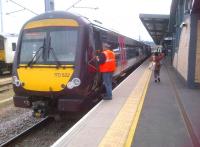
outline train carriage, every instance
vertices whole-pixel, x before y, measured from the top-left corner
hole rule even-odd
[[[0,75],[3,74],[4,71],[11,71],[12,67],[13,60],[14,58],[14,54],[16,49],[16,45],[18,36],[14,34],[1,34],[0,37]]]
[[[98,71],[98,64],[96,60],[96,56],[102,49],[102,43],[106,41],[110,44],[117,57],[117,69],[113,76],[118,76],[126,70],[146,58],[150,52],[149,46],[134,40],[126,37],[106,28],[99,24],[95,24],[87,19],[83,17],[67,12],[51,12],[42,14],[30,20],[23,26],[19,37],[18,44],[15,56],[15,60],[13,68],[13,83],[15,94],[13,98],[15,106],[20,107],[32,107],[35,113],[45,114],[48,112],[66,112],[79,111],[89,102],[94,100],[93,95],[99,91],[102,86],[101,75]]]

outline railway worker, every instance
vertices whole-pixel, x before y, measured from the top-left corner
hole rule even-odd
[[[103,43],[102,46],[103,47],[103,51],[100,53],[99,54],[96,58],[100,65],[99,66],[99,70],[102,74],[103,78],[103,83],[106,89],[106,95],[102,98],[105,100],[112,100],[112,77],[113,73],[115,70],[116,69],[115,56],[114,52],[109,49],[110,45],[107,43]]]
[[[160,75],[161,61],[163,59],[164,55],[165,54],[161,53],[156,52],[151,56],[150,61],[152,62],[153,68],[152,66],[154,73],[155,82],[160,82]]]

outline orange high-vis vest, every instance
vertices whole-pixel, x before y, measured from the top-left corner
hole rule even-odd
[[[110,50],[106,50],[102,52],[105,54],[106,59],[105,63],[101,64],[100,65],[100,72],[114,72],[116,68],[115,58],[115,54],[111,51]]]

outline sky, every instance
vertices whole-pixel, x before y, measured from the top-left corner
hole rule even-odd
[[[139,13],[152,14],[169,14],[170,12],[171,0],[81,0],[75,7],[86,7],[97,8],[99,9],[79,8],[72,8],[68,10],[69,12],[76,13],[80,14],[89,18],[93,20],[98,20],[102,22],[105,26],[114,30],[124,35],[132,38],[138,40],[148,41],[152,41],[152,40],[148,33],[141,22],[139,18]],[[45,11],[44,0],[2,0],[3,32],[6,33],[14,33],[19,34],[20,30],[24,23],[37,15],[27,10],[22,10],[22,8],[11,1],[13,1],[29,9],[38,14],[44,13]],[[60,10],[64,11],[79,0],[54,0],[55,10]],[[20,10],[22,11],[12,13],[12,12]]]

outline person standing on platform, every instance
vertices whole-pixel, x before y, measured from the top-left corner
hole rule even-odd
[[[102,98],[105,100],[112,100],[112,77],[113,73],[115,70],[116,69],[115,56],[114,52],[109,49],[110,45],[108,43],[104,43],[102,44],[103,50],[97,57],[98,58],[96,58],[100,65],[99,66],[99,70],[102,74],[103,78],[103,83],[106,89],[106,95]]]
[[[154,74],[155,82],[160,82],[160,75],[161,61],[163,59],[164,55],[165,54],[161,53],[156,52],[151,56],[150,60],[152,63]]]

